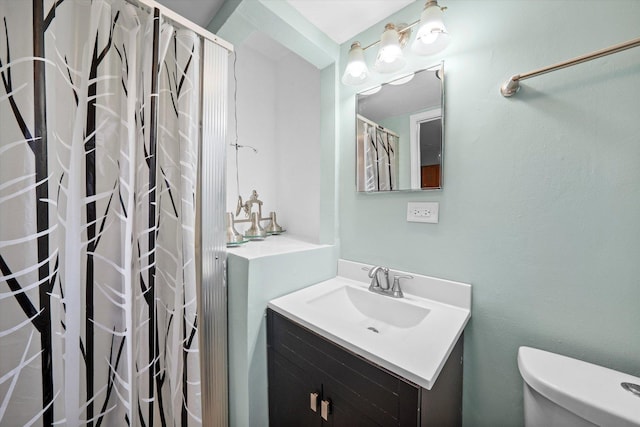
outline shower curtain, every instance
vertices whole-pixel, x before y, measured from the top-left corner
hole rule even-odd
[[[200,105],[200,39],[193,31],[175,29],[161,18],[157,9],[143,9],[120,0],[5,0],[0,6],[0,425],[139,426],[201,425],[201,402],[195,243]]]
[[[398,165],[399,159],[398,153],[399,139],[398,135],[389,130],[362,116],[358,115],[357,124],[358,139],[362,149],[362,167],[362,184],[359,184],[359,191],[389,191],[398,189],[399,169]]]

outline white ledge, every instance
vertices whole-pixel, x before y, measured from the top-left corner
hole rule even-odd
[[[285,254],[289,253],[298,252],[330,247],[330,245],[322,245],[310,243],[292,236],[282,235],[272,235],[261,241],[250,241],[238,247],[227,248],[228,253],[247,259],[255,259],[265,257]]]

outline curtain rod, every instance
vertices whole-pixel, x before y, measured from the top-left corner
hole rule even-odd
[[[399,138],[399,135],[393,131],[389,129],[388,129],[381,125],[371,120],[360,114],[357,114],[357,119],[359,119],[368,124],[378,129],[384,130],[386,132],[393,135],[394,136]]]
[[[130,3],[140,6],[148,7],[152,9],[156,8],[160,10],[161,15],[190,30],[195,32],[200,36],[226,49],[230,52],[234,51],[233,45],[229,42],[223,39],[194,23],[170,9],[154,0],[126,0]]]
[[[587,54],[553,65],[541,68],[536,70],[521,74],[517,74],[513,76],[501,86],[500,91],[504,97],[509,97],[515,94],[520,88],[520,81],[537,76],[575,65],[612,54],[636,47],[640,46],[640,38],[636,38],[616,45]]]

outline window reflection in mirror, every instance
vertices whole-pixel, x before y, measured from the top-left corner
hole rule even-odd
[[[442,189],[443,119],[443,80],[444,76],[443,63],[434,66],[363,92],[357,94],[356,117],[356,138],[357,152],[356,179],[358,191],[369,192],[436,189]]]

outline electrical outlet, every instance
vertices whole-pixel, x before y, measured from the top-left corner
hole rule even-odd
[[[439,202],[408,202],[407,207],[407,222],[414,222],[438,223],[439,209]]]

